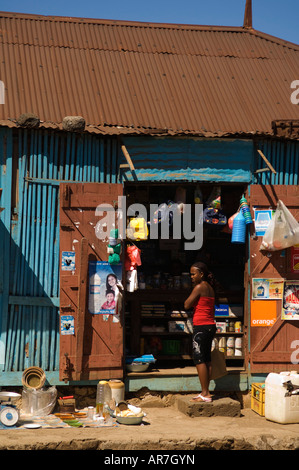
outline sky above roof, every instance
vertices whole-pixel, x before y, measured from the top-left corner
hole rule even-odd
[[[115,0],[111,2],[100,0],[87,0],[83,2],[76,0],[53,0],[49,2],[40,2],[40,0],[13,0],[1,0],[0,11],[46,15],[105,19],[135,21],[165,23],[230,26],[242,26],[246,0],[192,0],[152,0],[148,2],[140,0]],[[298,25],[299,11],[299,0],[252,0],[253,6],[253,28],[263,32],[294,43],[299,44],[299,29]]]

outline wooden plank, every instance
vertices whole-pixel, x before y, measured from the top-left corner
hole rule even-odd
[[[282,300],[277,300],[277,319],[272,327],[251,327],[250,332],[250,351],[249,355],[251,371],[254,373],[259,372],[269,372],[273,370],[290,370],[294,366],[291,362],[291,355],[290,346],[293,338],[297,338],[299,325],[294,322],[290,322],[281,320]],[[251,284],[253,278],[273,278],[288,279],[290,275],[289,272],[289,253],[290,249],[273,252],[261,252],[260,248],[262,237],[257,237],[251,236],[250,241],[250,289],[249,293],[251,293]],[[294,215],[298,212],[299,202],[299,190],[297,185],[292,186],[280,185],[252,185],[250,188],[250,204],[252,212],[254,206],[267,209],[271,207],[275,210],[278,199],[281,199]],[[298,279],[298,275],[293,273],[290,278],[294,279]]]
[[[95,227],[99,217],[95,215],[98,204],[107,203],[113,207],[118,201],[118,196],[122,195],[122,185],[117,184],[86,183],[61,185],[60,194],[66,194],[66,200],[61,202],[60,224],[71,226],[74,230],[61,230],[60,235],[61,251],[75,251],[76,264],[74,272],[61,271],[61,310],[67,314],[71,311],[75,324],[75,335],[62,335],[60,343],[60,377],[66,376],[68,380],[87,380],[114,377],[122,377],[123,373],[122,363],[123,357],[123,335],[122,322],[112,322],[112,315],[106,320],[103,315],[91,314],[88,310],[88,269],[89,261],[108,261],[107,242],[96,238]]]
[[[251,355],[251,359],[256,362],[267,363],[290,363],[291,352],[289,351],[263,351],[261,352],[253,352]],[[294,371],[296,368],[294,364],[294,366]]]
[[[77,324],[76,329],[76,367],[75,376],[77,380],[79,380],[83,369],[83,349],[84,339],[85,317],[86,312],[87,308],[86,306],[88,279],[88,241],[85,237],[81,239],[80,260],[79,272],[78,301]]]
[[[276,170],[273,167],[269,161],[260,149],[257,150],[260,155],[267,165],[270,170],[275,174],[276,174]],[[264,169],[262,170],[257,170],[260,171],[264,171],[268,169]]]

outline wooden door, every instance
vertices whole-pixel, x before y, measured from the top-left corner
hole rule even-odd
[[[122,195],[123,190],[121,184],[88,183],[61,183],[60,188],[60,258],[61,262],[60,273],[60,380],[87,380],[117,378],[123,377],[123,325],[122,316],[108,315],[90,313],[88,306],[89,286],[89,266],[92,261],[108,261],[107,243],[96,236],[95,228],[100,219],[96,214],[96,209],[99,204],[105,204],[111,208],[117,208],[118,196]],[[69,257],[68,263],[62,263]],[[67,323],[69,331],[64,327]]]
[[[252,300],[249,300],[251,309],[250,316],[250,346],[249,359],[251,372],[276,372],[288,370],[299,370],[298,360],[299,350],[297,356],[297,361],[293,362],[293,358],[296,358],[296,347],[298,351],[299,327],[299,321],[281,320],[282,300],[263,300],[254,305]],[[289,280],[299,280],[299,274],[292,270],[291,256],[292,248],[273,252],[260,251],[262,237],[252,234],[250,241],[250,268],[249,285],[250,299],[252,291],[252,278],[269,278]],[[250,190],[250,203],[252,214],[254,208],[263,209],[276,208],[277,202],[280,199],[295,217],[299,221],[299,187],[290,185],[251,185]],[[265,312],[268,306],[277,316],[270,322],[270,326],[258,326],[253,323],[253,311],[256,305]]]

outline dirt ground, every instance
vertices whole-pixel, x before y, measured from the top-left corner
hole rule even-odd
[[[108,456],[102,452],[100,459],[117,457],[119,451],[133,451],[126,454],[134,456],[134,451],[163,451],[163,455],[169,451],[176,451],[183,456],[183,451],[212,450],[299,450],[299,424],[280,424],[271,422],[260,416],[248,407],[242,408],[239,416],[235,417],[227,416],[207,416],[191,417],[179,411],[176,400],[172,398],[169,402],[146,399],[140,402],[142,408],[146,415],[141,424],[133,426],[119,425],[115,427],[87,428],[26,429],[12,429],[0,430],[0,450],[96,450],[109,451]],[[105,461],[104,463],[116,463]]]

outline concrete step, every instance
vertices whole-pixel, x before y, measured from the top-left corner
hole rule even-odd
[[[207,402],[196,402],[190,401],[194,395],[186,395],[177,397],[176,401],[177,409],[181,412],[188,416],[193,417],[204,417],[217,416],[240,417],[241,415],[241,406],[240,402],[229,397],[213,397],[213,401],[209,403]]]

